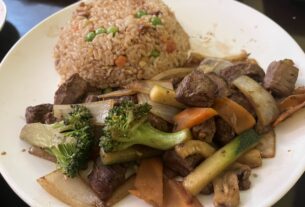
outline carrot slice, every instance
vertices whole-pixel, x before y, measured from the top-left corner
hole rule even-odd
[[[146,159],[141,161],[141,163],[137,172],[135,183],[135,189],[133,190],[129,190],[130,193],[135,196],[139,197],[139,198],[144,200],[154,206],[158,207],[162,207],[163,205],[163,166],[161,160],[158,158],[152,158],[150,159]]]
[[[216,110],[220,117],[224,119],[234,130],[237,134],[239,134],[244,131],[251,128],[255,125],[255,120],[254,118],[247,110],[237,103],[227,98],[220,98],[215,100],[213,108]]]
[[[202,205],[195,196],[194,196],[185,190],[181,183],[178,182],[174,180],[170,180],[166,179],[164,181],[164,203],[163,207],[202,207]]]
[[[196,107],[194,108],[188,108],[184,110],[178,114],[174,117],[174,120],[176,124],[176,131],[181,130],[186,128],[190,128],[203,122],[207,120],[216,115],[217,115],[217,113],[214,109],[210,108],[200,108]]]

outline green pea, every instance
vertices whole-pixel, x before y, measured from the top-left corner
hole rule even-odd
[[[160,18],[155,16],[156,17],[152,17],[151,20],[150,20],[153,26],[161,25],[162,23],[161,19]]]
[[[96,33],[94,32],[91,32],[87,33],[87,34],[85,38],[85,40],[89,42],[93,41],[94,37],[95,39]]]
[[[147,12],[143,10],[139,10],[135,15],[136,18],[140,18],[147,15]]]
[[[112,33],[114,38],[115,34],[120,30],[115,26],[111,26],[107,29],[107,33],[109,34]]]
[[[150,54],[150,56],[156,58],[160,56],[160,52],[158,50],[154,49],[153,49]]]
[[[98,34],[107,33],[107,30],[103,27],[99,27],[101,28],[96,29],[95,33],[98,35]]]

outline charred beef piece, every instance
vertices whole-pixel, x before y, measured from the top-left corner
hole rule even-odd
[[[231,91],[226,81],[220,76],[214,73],[207,73],[207,76],[216,84],[217,88],[217,97],[221,98],[222,97],[226,97],[230,95],[231,93]]]
[[[48,124],[54,123],[56,120],[56,119],[53,114],[53,105],[51,104],[39,104],[41,105],[31,106],[27,107],[26,110],[25,116],[26,120],[26,123],[34,123],[38,122]]]
[[[62,84],[59,87],[55,93],[54,100],[54,104],[71,104],[80,103],[88,90],[89,86],[89,84],[77,74],[73,74],[71,77]]]
[[[164,153],[163,158],[164,164],[173,171],[177,173],[181,176],[187,176],[202,160],[203,159],[201,155],[194,155],[190,156],[185,159],[181,158],[175,151],[176,150],[169,150]]]
[[[233,65],[226,68],[220,71],[220,76],[221,76],[230,83],[235,79],[242,75],[246,75],[250,77],[258,82],[263,82],[263,81],[265,74],[264,70],[258,65],[247,62],[238,62]]]
[[[235,133],[233,128],[225,121],[221,118],[219,117],[217,117],[215,118],[216,132],[214,136],[214,139],[216,143],[221,145],[222,146],[226,144],[230,141],[235,137]]]
[[[197,71],[193,71],[193,72],[185,77],[184,78],[179,85],[176,91],[176,99],[180,102],[186,105],[193,106],[204,107],[208,107],[212,106],[217,95],[217,87],[215,83],[205,74],[203,72]]]
[[[208,143],[212,143],[212,140],[216,131],[216,127],[215,122],[213,118],[210,119],[202,123],[191,128],[191,131],[194,138],[197,139],[204,141]]]
[[[167,132],[171,132],[173,127],[172,125],[163,119],[151,113],[150,113],[148,117],[148,120],[151,125],[155,128],[162,131]]]
[[[289,95],[293,92],[298,75],[299,69],[295,67],[293,62],[292,60],[284,59],[286,60],[277,61],[273,61],[268,67],[266,75],[264,79],[264,87],[268,90],[269,90],[275,95],[279,97],[285,97]]]
[[[229,96],[230,99],[234,101],[240,105],[244,108],[255,117],[256,117],[256,114],[255,110],[251,104],[248,100],[242,93],[237,90],[232,90],[232,92],[231,96]]]
[[[93,170],[88,177],[89,183],[91,187],[101,200],[104,200],[110,197],[116,188],[123,184],[125,181],[125,174],[127,170],[127,167],[119,164],[104,166],[99,160],[95,162],[95,165]]]

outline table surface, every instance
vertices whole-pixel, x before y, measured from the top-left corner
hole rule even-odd
[[[17,40],[39,22],[53,13],[70,4],[75,2],[75,0],[4,0],[8,10],[7,19],[2,31],[0,33],[0,61]],[[260,11],[268,16],[285,29],[298,43],[303,49],[305,52],[305,0],[239,0],[242,2]],[[291,190],[277,203],[273,206],[280,207],[284,207],[305,206],[305,196],[303,196],[305,189],[304,187],[305,183],[305,173]],[[6,204],[6,206],[27,206],[10,188],[0,174],[0,194],[1,202]]]

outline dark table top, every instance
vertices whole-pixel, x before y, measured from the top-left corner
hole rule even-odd
[[[8,11],[7,20],[0,34],[0,61],[17,40],[39,22],[53,13],[76,1],[74,0],[4,0]],[[242,2],[264,13],[284,28],[298,43],[303,49],[305,52],[305,0],[239,0]],[[273,206],[280,207],[284,207],[305,206],[305,197],[303,196],[305,192],[305,173],[291,190],[277,203]],[[6,183],[4,179],[0,175],[0,193],[1,203],[6,205],[4,206],[27,206],[11,189]]]

